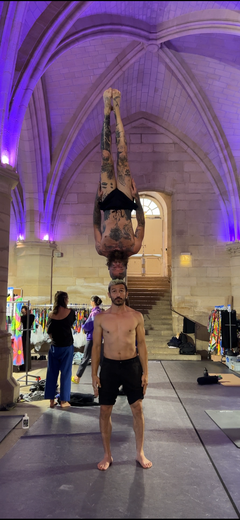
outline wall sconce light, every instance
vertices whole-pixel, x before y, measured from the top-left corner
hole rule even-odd
[[[184,252],[180,253],[180,264],[181,266],[190,267],[192,266],[192,253],[188,252]]]
[[[47,241],[49,240],[49,235],[48,234],[44,235],[44,236],[42,240]]]
[[[1,160],[2,164],[9,164],[9,159],[8,154],[7,156],[5,152],[1,157]]]
[[[17,241],[23,241],[24,239],[24,235],[20,234],[19,234],[17,238]]]

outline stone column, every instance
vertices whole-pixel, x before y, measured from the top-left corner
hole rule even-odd
[[[11,344],[11,334],[6,332],[6,306],[7,298],[8,276],[9,246],[10,217],[11,195],[11,191],[18,183],[18,176],[12,167],[8,165],[4,165],[0,163],[0,248],[0,333],[0,410],[4,410],[8,406],[16,402],[19,395],[20,386],[12,376],[13,358],[13,352]]]
[[[52,304],[52,277],[53,255],[56,248],[56,242],[37,240],[32,241],[27,240],[17,242],[16,246],[17,264],[17,275],[18,285],[23,291],[23,300],[29,300],[32,306],[36,304]]]
[[[237,315],[240,314],[240,241],[231,242],[227,243],[226,249],[230,256],[231,283],[232,291],[233,303],[233,307],[236,311]]]

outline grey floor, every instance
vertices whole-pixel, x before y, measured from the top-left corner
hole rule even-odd
[[[72,407],[68,410],[48,409],[0,460],[0,518],[79,519],[111,518],[162,519],[170,518],[209,519],[240,518],[240,451],[207,414],[205,410],[240,410],[240,386],[225,387],[219,384],[203,386],[197,385],[197,378],[203,375],[204,366],[214,373],[234,373],[221,363],[209,361],[149,361],[149,386],[144,402],[145,428],[145,454],[153,463],[153,468],[144,471],[135,461],[135,442],[132,426],[131,412],[125,396],[118,396],[112,417],[112,443],[113,465],[105,472],[100,472],[95,465],[102,459],[103,453],[98,420],[100,407]],[[90,366],[86,368],[80,387],[73,385],[72,390],[91,394]]]

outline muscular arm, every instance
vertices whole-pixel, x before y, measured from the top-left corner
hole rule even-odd
[[[142,242],[144,237],[145,225],[145,221],[144,212],[141,204],[140,199],[138,192],[134,195],[135,200],[138,205],[136,212],[137,226],[134,234],[135,238],[134,254],[138,253],[142,245]]]
[[[100,380],[97,374],[98,374],[98,370],[100,362],[101,347],[102,337],[102,329],[101,325],[100,320],[101,319],[99,315],[96,315],[94,320],[93,341],[91,356],[92,378],[92,385],[94,390],[94,394],[96,398],[98,394],[98,387],[100,387]]]
[[[145,394],[146,392],[147,387],[148,383],[148,357],[146,344],[145,340],[145,336],[144,321],[143,317],[141,313],[139,313],[140,317],[139,319],[139,323],[136,329],[137,343],[137,345],[139,356],[143,371],[142,378],[143,393]]]
[[[98,188],[95,199],[93,215],[93,224],[94,230],[95,246],[97,251],[99,255],[102,255],[101,246],[102,233],[101,232],[101,212],[98,203],[100,199],[99,192],[99,188]]]

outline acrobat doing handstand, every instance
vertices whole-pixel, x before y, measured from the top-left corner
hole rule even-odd
[[[121,93],[115,89],[109,88],[103,93],[104,109],[104,118],[101,136],[101,150],[102,154],[101,171],[101,176],[95,200],[93,217],[95,244],[98,254],[107,257],[107,264],[111,278],[116,278],[121,279],[125,278],[128,260],[130,256],[138,253],[141,247],[144,235],[145,223],[144,213],[136,187],[134,180],[131,176],[127,154],[127,146],[124,129],[120,113],[120,107]],[[117,177],[115,177],[111,138],[110,117],[112,109],[115,115],[116,125],[117,165]],[[136,210],[137,227],[134,234],[132,223],[131,214],[132,210]],[[103,211],[103,221],[102,223],[101,211]]]

